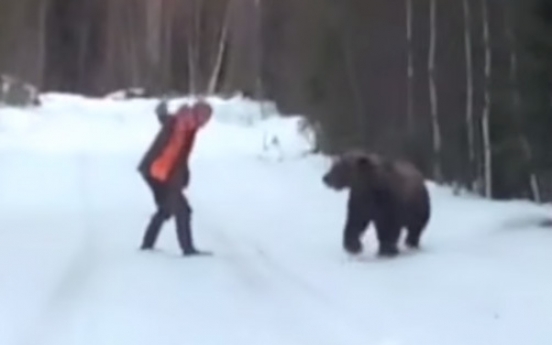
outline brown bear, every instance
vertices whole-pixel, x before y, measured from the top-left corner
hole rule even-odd
[[[379,244],[379,256],[394,256],[399,253],[397,245],[403,226],[407,229],[406,245],[411,248],[418,248],[421,235],[430,219],[430,197],[422,174],[411,164],[402,160],[387,159],[379,155],[358,150],[351,150],[335,158],[329,170],[322,178],[324,184],[328,187],[338,191],[348,189],[349,193],[347,208],[347,217],[344,228],[343,239],[344,250],[352,254],[359,254],[362,250],[361,237],[373,220]]]

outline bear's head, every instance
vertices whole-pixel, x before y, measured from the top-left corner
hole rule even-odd
[[[349,151],[339,156],[333,158],[331,165],[328,171],[323,175],[322,180],[325,185],[330,188],[339,191],[345,189],[361,186],[365,186],[376,181],[382,164],[381,159],[378,155],[355,150],[356,151]]]

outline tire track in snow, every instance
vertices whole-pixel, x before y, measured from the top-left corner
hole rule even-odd
[[[298,318],[296,313],[289,307],[294,305],[293,300],[285,299],[286,292],[275,282],[270,270],[260,269],[258,264],[255,263],[256,255],[249,255],[245,253],[245,246],[237,244],[233,241],[221,230],[212,230],[216,227],[209,227],[210,233],[215,236],[217,242],[224,244],[227,249],[231,249],[229,257],[231,261],[226,262],[227,266],[239,276],[244,282],[244,286],[252,291],[260,298],[263,303],[262,307],[268,309],[263,311],[263,317],[268,319],[266,323],[272,331],[277,331],[277,335],[286,337],[291,344],[301,345],[305,344],[336,345],[342,343],[328,341],[328,337],[320,335],[313,336],[320,333],[320,328],[314,327],[314,331],[305,331],[312,326],[305,325],[305,321],[310,322],[310,318]],[[270,302],[268,307],[263,304],[267,302]],[[273,313],[275,307],[278,313]],[[283,313],[285,317],[281,316]]]
[[[57,332],[67,327],[67,321],[71,319],[71,313],[75,309],[79,302],[80,293],[83,291],[94,269],[93,250],[91,245],[85,244],[80,252],[75,255],[74,259],[65,272],[63,276],[57,285],[57,289],[53,292],[47,304],[42,311],[30,332],[20,344],[26,345],[49,344],[48,340],[57,334]]]
[[[334,334],[346,334],[346,336],[339,336],[339,341],[333,343],[338,344],[349,344],[353,343],[362,344],[366,344],[366,339],[363,332],[358,329],[364,329],[365,325],[360,323],[350,313],[346,313],[335,301],[312,284],[289,268],[278,262],[277,258],[269,254],[259,246],[253,245],[256,249],[262,265],[279,277],[278,282],[300,299],[304,301],[308,301],[313,308],[313,312],[325,319],[318,322],[322,324],[320,329],[332,329],[336,331]],[[318,311],[322,312],[320,314],[316,313]]]
[[[243,285],[265,301],[270,300],[271,304],[267,315],[269,327],[277,331],[279,335],[285,335],[292,343],[301,344],[339,345],[346,344],[366,344],[366,338],[361,335],[353,325],[358,324],[351,317],[340,310],[331,300],[312,285],[289,270],[272,257],[258,244],[243,238],[239,242],[231,238],[221,226],[203,221],[207,218],[201,217],[200,225],[204,226],[212,236],[214,240],[225,248],[224,257],[231,260],[225,263],[244,281]],[[209,208],[209,219],[222,219],[216,211]],[[271,313],[275,307],[278,315]]]
[[[214,254],[218,257],[222,257],[227,260],[224,263],[240,277],[244,284],[243,285],[254,293],[261,294],[267,290],[268,286],[259,276],[255,271],[250,262],[247,261],[247,258],[242,255],[238,249],[239,245],[222,231],[218,230],[218,227],[208,224],[204,229],[208,229],[209,233],[213,235],[213,239],[222,247],[226,249],[224,253],[221,251]],[[202,220],[201,224],[206,224]]]
[[[251,242],[240,239],[239,243],[231,238],[222,227],[206,219],[223,219],[224,212],[220,212],[211,205],[208,209],[209,213],[204,216],[199,215],[200,225],[212,235],[214,241],[224,246],[225,257],[231,260],[225,262],[227,266],[243,280],[243,286],[255,294],[260,300],[259,308],[264,308],[262,317],[268,319],[265,323],[270,330],[276,331],[279,336],[283,336],[289,339],[287,343],[301,345],[307,344],[332,345],[342,344],[342,342],[330,342],[328,336],[319,335],[322,328],[311,325],[311,317],[299,318],[295,312],[293,300],[286,298],[287,292],[276,281],[270,268],[263,264],[259,265],[260,261],[255,246],[251,246]],[[201,200],[197,200],[198,204],[209,205]],[[304,328],[313,328],[309,332]]]
[[[93,233],[91,220],[89,212],[91,206],[88,199],[87,180],[88,159],[84,156],[79,156],[74,158],[77,169],[76,188],[79,192],[81,205],[81,214],[83,225],[83,233],[82,246],[75,253],[73,259],[66,269],[47,303],[29,331],[18,344],[27,345],[48,344],[50,339],[56,336],[60,330],[67,327],[73,310],[78,305],[80,294],[84,291],[86,284],[90,279],[95,266],[95,255],[98,251],[95,237]]]

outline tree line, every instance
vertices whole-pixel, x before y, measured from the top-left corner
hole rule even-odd
[[[275,100],[284,113],[303,113],[317,134],[317,151],[335,153],[350,147],[365,147],[386,155],[411,159],[429,178],[493,198],[526,198],[540,202],[552,200],[552,74],[552,0],[161,0],[82,0],[78,2],[62,0],[0,0],[0,71],[25,79],[43,89],[101,95],[120,88],[144,87],[154,95],[169,92],[226,94],[240,91],[251,97]]]

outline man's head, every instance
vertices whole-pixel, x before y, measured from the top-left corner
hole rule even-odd
[[[176,113],[176,116],[180,118],[184,122],[180,122],[184,127],[189,128],[193,128],[198,129],[202,127],[209,121],[212,116],[212,107],[206,102],[201,100],[191,106],[187,104],[183,104]]]
[[[208,103],[203,100],[200,100],[194,104],[192,110],[194,116],[198,122],[199,126],[199,127],[203,127],[210,119],[212,116],[213,109],[212,108]]]

